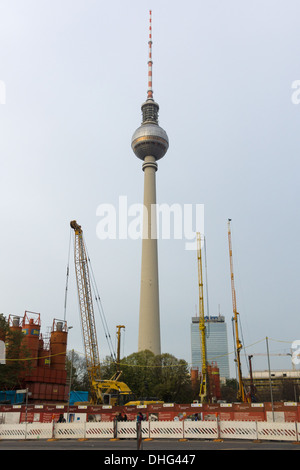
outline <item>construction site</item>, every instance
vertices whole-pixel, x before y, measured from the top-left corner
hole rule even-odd
[[[120,366],[120,332],[124,325],[118,325],[118,345],[115,359],[116,371],[109,380],[102,380],[100,358],[97,337],[90,272],[82,227],[74,220],[69,223],[74,233],[74,259],[82,330],[83,344],[89,381],[89,391],[84,402],[71,402],[71,379],[67,372],[67,357],[68,327],[66,321],[54,319],[51,327],[43,335],[41,317],[39,313],[26,311],[23,317],[8,315],[8,331],[0,333],[1,341],[6,344],[6,355],[11,358],[10,349],[15,347],[11,342],[12,334],[21,335],[21,345],[25,348],[18,347],[19,356],[12,359],[24,362],[18,377],[19,388],[14,390],[3,390],[0,395],[0,414],[2,423],[37,422],[50,422],[62,419],[70,421],[113,421],[118,416],[126,416],[127,421],[135,421],[138,412],[142,412],[145,420],[156,421],[197,420],[225,420],[268,421],[272,413],[281,416],[281,421],[292,422],[299,420],[300,407],[297,401],[292,403],[274,402],[258,403],[255,397],[256,385],[259,390],[261,378],[258,373],[254,374],[256,379],[254,387],[253,380],[245,380],[241,371],[240,353],[242,346],[239,339],[233,270],[230,219],[228,223],[228,233],[236,346],[236,361],[238,374],[236,399],[234,403],[225,403],[222,399],[219,370],[217,362],[208,362],[206,355],[206,343],[204,313],[204,302],[201,234],[197,233],[197,254],[199,301],[199,346],[201,350],[202,362],[201,370],[191,368],[190,373],[191,385],[197,390],[198,398],[192,403],[180,404],[163,402],[159,400],[136,397],[128,385],[120,380],[122,373]],[[11,362],[7,360],[8,367]],[[274,393],[276,388],[274,381]]]
[[[70,220],[70,227],[74,242],[74,264],[85,365],[88,378],[88,394],[85,400],[72,401],[72,365],[67,357],[69,328],[66,319],[53,318],[52,325],[43,325],[43,314],[25,310],[23,317],[10,313],[6,319],[7,325],[0,330],[0,372],[8,375],[14,364],[18,364],[19,368],[12,387],[8,383],[0,392],[0,424],[66,422],[112,422],[120,416],[134,422],[140,412],[146,421],[274,421],[275,417],[282,422],[300,422],[300,406],[298,402],[300,381],[297,371],[290,377],[294,380],[292,393],[295,399],[287,402],[276,400],[281,391],[283,376],[278,377],[269,370],[264,377],[252,369],[250,360],[250,377],[246,378],[242,370],[241,354],[243,347],[240,326],[240,315],[237,304],[231,231],[231,219],[227,219],[227,224],[230,281],[231,289],[234,354],[234,365],[236,372],[236,387],[234,400],[227,402],[222,395],[222,386],[218,358],[209,361],[207,351],[207,330],[205,306],[205,286],[203,245],[205,241],[204,233],[196,232],[197,247],[194,266],[197,270],[198,304],[198,345],[201,360],[198,367],[189,367],[189,380],[197,398],[189,403],[165,402],[149,393],[148,397],[137,396],[135,391],[123,378],[120,347],[122,324],[117,326],[117,350],[113,355],[114,373],[108,378],[103,378],[98,341],[99,332],[96,328],[94,300],[100,297],[94,282],[82,226],[75,220]],[[156,205],[156,184],[155,175],[158,170],[158,163],[168,151],[169,141],[166,131],[160,126],[158,121],[159,105],[154,101],[152,83],[152,13],[150,10],[148,45],[147,99],[141,106],[142,122],[132,135],[131,150],[140,161],[144,180],[144,229],[142,240],[139,319],[138,352],[150,351],[157,356],[161,355],[157,237],[148,236],[148,232],[157,222],[150,208]],[[258,401],[266,389],[270,400]],[[134,288],[134,297],[138,289]]]
[[[27,354],[26,358],[19,347],[19,357],[13,357],[13,361],[21,361],[30,367],[22,367],[18,380],[20,390],[26,390],[26,399],[29,404],[57,403],[61,404],[69,402],[70,392],[70,377],[67,378],[66,362],[68,331],[67,321],[54,319],[50,331],[46,334],[42,333],[40,313],[25,311],[23,318],[12,315],[8,317],[8,331],[1,334],[0,338],[6,345],[6,357],[11,357],[11,348],[15,354],[10,338],[13,332],[22,336],[21,343]],[[127,404],[134,406],[140,404],[140,398],[134,396],[134,392],[123,382],[119,380],[122,374],[120,367],[120,352],[121,330],[125,325],[118,325],[118,345],[115,359],[116,367],[116,373],[108,380],[103,380],[101,376],[101,368],[94,310],[93,291],[90,279],[91,276],[82,228],[76,221],[71,221],[70,225],[74,232],[74,258],[84,351],[89,381],[89,400],[91,404],[96,405],[123,406]],[[205,357],[205,336],[202,322],[200,328],[203,359],[203,367],[200,375],[201,383],[199,396],[200,402],[215,402],[221,398],[219,370],[216,364],[208,364]],[[203,292],[201,257],[201,247],[199,243],[198,257],[200,305],[203,310]],[[195,387],[199,378],[198,371],[191,370],[191,383]],[[8,394],[2,391],[3,401],[9,401]],[[156,400],[149,400],[143,404],[160,403]],[[204,319],[204,313],[202,309],[200,317]],[[9,358],[7,364],[11,364]]]

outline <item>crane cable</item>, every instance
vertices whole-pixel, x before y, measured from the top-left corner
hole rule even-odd
[[[67,269],[66,280],[65,294],[64,307],[64,321],[66,321],[66,314],[67,304],[68,286],[69,275],[70,257],[71,239],[72,233],[72,229],[70,228],[69,244],[68,257]]]
[[[116,356],[114,349],[112,345],[111,338],[107,324],[99,292],[97,286],[89,255],[87,249],[83,234],[82,235],[82,239],[85,251],[87,255],[87,259],[90,266],[90,271],[92,275],[91,278],[91,286],[93,290],[97,307],[102,324],[104,332],[108,345],[110,352],[111,357],[115,362]],[[67,302],[68,284],[69,274],[70,254],[71,238],[72,232],[72,228],[70,228],[69,250],[68,257],[67,274],[65,294],[64,315],[64,321],[66,318],[66,308]]]
[[[207,314],[208,320],[210,319],[209,306],[208,286],[207,264],[206,242],[206,238],[204,235],[204,246],[205,264],[205,275],[206,293],[207,312]],[[209,338],[210,334],[210,322],[208,321],[206,327],[206,332],[205,330],[206,338]]]
[[[110,354],[113,360],[116,361],[116,354],[114,350],[111,338],[104,311],[101,299],[98,288],[96,282],[95,277],[90,258],[84,239],[83,238],[83,243],[84,243],[87,256],[87,259],[90,267],[91,279],[92,288],[94,293],[96,303],[99,314],[102,324],[104,332],[108,345],[110,352]]]

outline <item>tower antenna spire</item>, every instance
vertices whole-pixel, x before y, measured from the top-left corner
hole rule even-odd
[[[148,42],[149,46],[148,65],[148,84],[147,99],[153,99],[152,77],[152,63],[153,65],[152,58],[152,12],[150,9],[149,14],[149,40]]]

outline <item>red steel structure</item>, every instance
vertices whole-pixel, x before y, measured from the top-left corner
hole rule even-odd
[[[54,319],[49,339],[44,340],[41,330],[41,323],[40,314],[35,312],[25,311],[23,318],[12,315],[9,315],[8,324],[11,331],[22,331],[23,335],[22,345],[26,347],[29,357],[22,357],[22,353],[18,359],[29,361],[30,365],[29,369],[24,367],[19,378],[19,386],[23,389],[28,389],[29,395],[29,401],[35,403],[51,402],[58,403],[68,401],[69,393],[69,387],[67,383],[66,358],[68,329],[65,321]]]

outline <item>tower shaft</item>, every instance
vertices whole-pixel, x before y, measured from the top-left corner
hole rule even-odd
[[[157,165],[154,157],[150,156],[144,158],[143,170],[144,172],[144,203],[143,226],[142,254],[141,273],[140,307],[139,318],[139,328],[138,351],[149,350],[157,355],[161,354],[160,333],[159,289],[158,274],[158,258],[156,228],[156,175]]]

